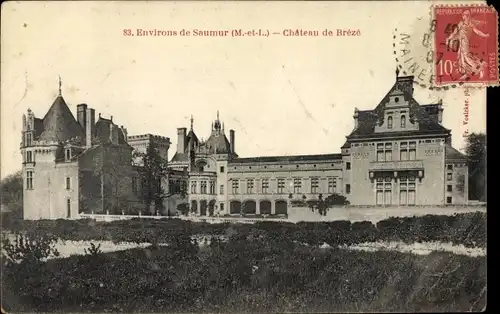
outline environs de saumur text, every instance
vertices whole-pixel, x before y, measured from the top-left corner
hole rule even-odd
[[[296,37],[318,37],[322,36],[326,37],[341,36],[361,36],[361,29],[327,29],[317,30],[295,29],[288,28],[278,31],[274,31],[267,29],[248,29],[214,30],[186,29],[174,30],[152,29],[144,29],[138,28],[136,29],[123,29],[123,36],[156,37],[172,37],[176,36],[207,37],[268,37],[273,36]]]

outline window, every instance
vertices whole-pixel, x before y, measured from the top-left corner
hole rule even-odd
[[[386,143],[385,146],[385,161],[392,161],[392,143]]]
[[[402,115],[401,118],[401,128],[405,128],[406,126],[406,119],[405,115]]]
[[[389,175],[384,177],[377,177],[376,181],[376,204],[379,205],[391,205],[392,203],[392,179]]]
[[[452,185],[447,185],[447,192],[452,192]]]
[[[263,194],[267,194],[268,193],[269,185],[269,180],[267,179],[262,179],[262,192]]]
[[[451,204],[452,202],[452,197],[447,197],[446,200],[447,204]]]
[[[192,181],[191,184],[191,194],[195,194],[197,193],[196,189],[197,191],[197,183],[196,181]]]
[[[232,194],[238,194],[239,190],[238,192],[239,188],[239,181],[237,180],[233,180],[232,185]]]
[[[448,174],[447,172],[447,179],[448,181],[452,181],[453,177],[453,175],[450,171]]]
[[[400,160],[416,160],[416,143],[417,142],[414,141],[410,142],[401,142],[400,145]]]
[[[388,119],[388,128],[391,129],[392,129],[393,125],[393,120],[392,116],[389,116]]]
[[[278,192],[279,194],[283,194],[284,192],[285,184],[285,180],[283,179],[278,179]]]
[[[26,133],[26,146],[31,146],[32,144],[32,133]]]
[[[447,169],[451,171],[453,170],[453,165],[449,164],[451,165],[447,165]]]
[[[32,163],[34,161],[33,158],[33,152],[31,151],[27,151],[26,154],[26,162],[28,163]]]
[[[408,146],[407,142],[401,142],[400,145],[400,160],[404,161],[407,160],[408,160]]]
[[[336,193],[336,178],[332,177],[331,177],[329,178],[328,179],[328,192],[329,194]]]
[[[67,218],[71,218],[71,199],[68,198],[67,201]]]
[[[254,184],[254,180],[252,179],[248,179],[247,182],[247,194],[252,194],[253,192]]]
[[[224,203],[220,203],[220,211],[224,211]]]
[[[377,146],[377,161],[392,161],[392,143],[378,143]]]
[[[225,169],[224,170],[224,166],[220,166],[220,173],[224,173]]]
[[[219,194],[222,195],[224,194],[224,185],[220,185],[220,190]]]
[[[408,175],[410,176],[402,176],[399,178],[400,186],[400,205],[415,205],[416,177],[412,175]]]
[[[210,181],[210,194],[215,194],[215,183],[214,181]]]
[[[346,170],[350,170],[351,168],[351,163],[350,162],[346,162]]]
[[[205,181],[201,181],[200,192],[200,194],[207,194],[207,182]]]
[[[377,161],[384,161],[384,147],[383,143],[379,143],[378,145],[377,143]]]
[[[70,177],[66,177],[66,190],[70,190],[71,188],[71,179]]]
[[[66,160],[72,159],[71,158],[71,151],[70,149],[66,149],[65,152],[65,156]]]
[[[299,178],[295,178],[293,179],[294,193],[300,193],[302,185],[302,180]]]
[[[416,142],[409,142],[409,160],[416,160]]]
[[[26,188],[29,189],[33,189],[33,171],[27,171],[26,176]]]
[[[314,194],[318,193],[319,181],[319,179],[317,178],[311,178],[311,193]]]
[[[351,188],[350,184],[346,184],[346,194],[350,194],[351,190]]]

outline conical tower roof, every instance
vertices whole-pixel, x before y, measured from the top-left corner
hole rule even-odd
[[[58,95],[54,102],[43,119],[44,131],[40,136],[40,140],[49,141],[56,141],[61,142],[76,137],[84,138],[83,130],[79,123],[76,120],[61,95]]]

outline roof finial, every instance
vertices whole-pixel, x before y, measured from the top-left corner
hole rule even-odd
[[[190,129],[193,130],[194,119],[192,114],[191,113],[190,125]]]
[[[400,71],[398,66],[396,66],[396,78],[400,77],[399,76]]]
[[[62,94],[61,90],[62,84],[61,77],[59,74],[59,90],[58,95],[61,96]]]
[[[217,120],[219,120],[219,111],[217,109]]]

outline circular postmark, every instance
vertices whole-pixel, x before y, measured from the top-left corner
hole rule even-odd
[[[395,29],[393,35],[393,51],[396,63],[399,70],[403,75],[414,76],[414,83],[423,88],[436,91],[443,90],[445,91],[463,85],[463,83],[454,84],[443,86],[436,86],[434,83],[436,79],[434,71],[435,64],[439,62],[436,58],[435,52],[433,48],[434,43],[433,38],[436,28],[436,20],[429,17],[431,16],[421,16],[416,19],[414,23],[410,26],[408,31],[405,30]]]

